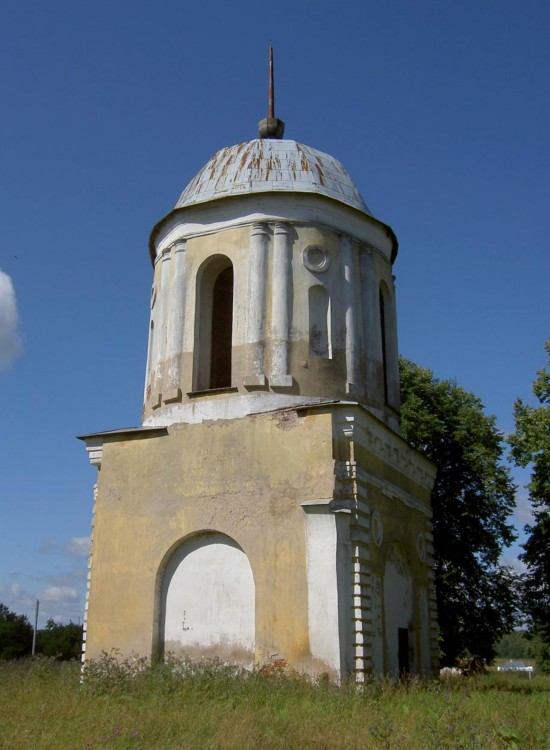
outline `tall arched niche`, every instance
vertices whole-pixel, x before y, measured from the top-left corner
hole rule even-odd
[[[414,636],[411,630],[411,624],[413,620],[413,583],[410,568],[407,562],[405,551],[400,544],[392,544],[388,550],[386,556],[383,587],[384,595],[384,608],[386,655],[386,672],[394,677],[403,676],[414,671]]]
[[[243,550],[230,536],[214,531],[209,531],[185,539],[169,553],[159,572],[159,653],[198,658],[216,656],[230,662],[250,666],[255,660],[255,586],[252,570],[247,556]]]

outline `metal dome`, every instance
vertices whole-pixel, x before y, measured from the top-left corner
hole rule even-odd
[[[369,210],[347,171],[334,157],[292,140],[256,139],[235,146],[227,147],[217,152],[186,187],[175,206],[179,208],[238,195],[275,191],[320,194],[355,208],[370,215]]]

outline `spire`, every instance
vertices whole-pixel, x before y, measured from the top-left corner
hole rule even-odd
[[[273,49],[270,44],[269,51],[269,76],[268,99],[268,104],[267,117],[259,121],[259,139],[282,139],[285,125],[283,121],[275,117],[274,96],[274,82],[273,59]]]

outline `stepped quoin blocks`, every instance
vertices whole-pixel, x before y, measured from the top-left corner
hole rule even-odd
[[[169,652],[196,658],[213,656],[247,666],[283,660],[299,671],[335,677],[412,673],[429,676],[437,667],[437,629],[433,573],[430,496],[436,469],[400,438],[397,333],[393,265],[398,245],[392,229],[371,214],[347,172],[335,158],[295,141],[264,137],[219,151],[187,186],[173,210],[153,228],[149,250],[154,269],[142,427],[84,436],[92,463],[98,466],[86,626],[85,658],[115,648],[155,659]]]

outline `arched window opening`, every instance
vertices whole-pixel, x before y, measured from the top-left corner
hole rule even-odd
[[[332,357],[331,344],[330,305],[330,299],[327,291],[323,285],[315,285],[310,287],[308,292],[309,312],[309,352],[311,356],[330,358]]]
[[[384,396],[384,403],[388,405],[389,399],[388,376],[387,336],[386,321],[387,316],[385,300],[383,291],[380,288],[379,293],[380,321],[381,344],[382,352],[383,380]]]
[[[213,286],[212,307],[211,352],[210,373],[210,388],[231,387],[233,304],[233,267],[229,266],[219,274]]]
[[[232,383],[233,290],[234,284],[233,266],[227,257],[219,255],[209,259],[199,271],[197,278],[197,290],[195,332],[195,370],[194,387],[196,391],[231,387]]]

